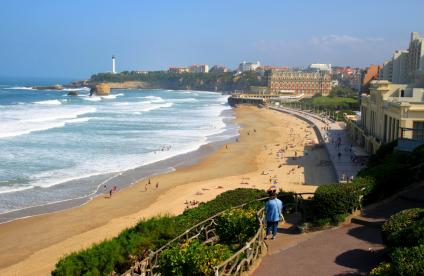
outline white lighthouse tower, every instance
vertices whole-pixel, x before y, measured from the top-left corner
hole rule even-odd
[[[116,74],[115,61],[115,57],[116,56],[112,55],[112,74]]]

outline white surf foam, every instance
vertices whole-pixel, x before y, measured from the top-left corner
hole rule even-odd
[[[141,98],[147,99],[154,103],[164,102],[165,100],[162,98],[157,96],[149,95],[151,96],[146,96]]]
[[[79,116],[96,111],[96,108],[92,107],[76,106],[52,106],[47,109],[41,105],[30,106],[26,105],[20,105],[15,108],[6,110],[6,108],[0,110],[0,121],[2,121],[2,126],[0,129],[0,138],[5,138],[23,135],[38,131],[42,131],[54,128],[63,127],[71,119],[75,119]],[[88,120],[85,118],[77,118],[83,120]]]
[[[88,96],[84,96],[86,97],[83,96],[83,99],[85,100],[94,102],[101,101],[101,98],[96,96],[90,96],[92,97]]]
[[[119,96],[123,96],[124,94],[122,93],[118,93],[120,94],[112,94],[105,96],[99,96],[103,99],[115,99]]]
[[[32,87],[22,86],[18,86],[14,87],[10,87],[6,89],[19,90],[36,90]]]
[[[44,101],[38,101],[34,102],[34,104],[47,105],[61,105],[62,103],[61,101],[57,100],[46,100]]]
[[[170,101],[174,103],[192,103],[200,101],[194,98],[184,98],[182,99],[167,99]]]
[[[90,90],[90,88],[88,87],[82,87],[80,88],[64,88],[63,91],[69,91],[67,92],[72,91],[84,91],[89,92]]]

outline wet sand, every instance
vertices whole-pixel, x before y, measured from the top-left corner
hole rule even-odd
[[[292,116],[275,111],[244,106],[236,109],[237,123],[241,125],[239,141],[224,145],[195,164],[179,168],[174,172],[151,177],[149,186],[148,180],[144,180],[116,193],[110,198],[106,195],[97,198],[80,207],[54,213],[18,220],[0,225],[0,275],[49,275],[55,264],[64,254],[85,248],[96,242],[115,236],[124,229],[133,225],[142,218],[163,214],[179,214],[184,210],[186,201],[208,201],[224,191],[241,187],[266,189],[272,183],[286,191],[313,192],[318,185],[335,182],[334,172],[328,162],[328,156],[323,148],[313,149],[309,144],[317,140],[315,133],[305,122]],[[204,150],[213,150],[214,145],[208,145]]]

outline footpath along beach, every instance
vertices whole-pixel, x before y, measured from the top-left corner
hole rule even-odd
[[[335,182],[335,174],[324,149],[311,145],[318,140],[313,129],[305,122],[291,115],[276,111],[247,106],[235,109],[237,122],[241,127],[239,140],[222,146],[212,154],[203,158],[196,164],[179,168],[175,172],[151,177],[150,182],[146,179],[116,193],[110,199],[107,195],[99,197],[80,207],[59,212],[18,220],[0,225],[0,275],[49,275],[55,264],[64,254],[85,248],[96,242],[113,237],[126,228],[132,226],[140,219],[162,214],[178,214],[188,207],[195,207],[185,202],[204,202],[227,190],[243,187],[266,189],[272,184],[286,191],[307,192],[314,192],[318,185]]]

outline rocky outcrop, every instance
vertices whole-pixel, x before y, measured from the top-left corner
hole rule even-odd
[[[65,88],[61,85],[53,85],[51,86],[34,86],[33,89],[40,90],[62,90]]]
[[[69,96],[78,96],[78,93],[75,91],[71,91],[66,94]]]
[[[99,83],[101,84],[96,84],[93,89],[94,94],[99,96],[103,96],[111,94],[110,93],[111,88],[108,84],[104,83]]]
[[[133,81],[127,81],[125,82],[107,82],[111,89],[136,89],[153,88],[152,84],[148,83],[149,82]]]

